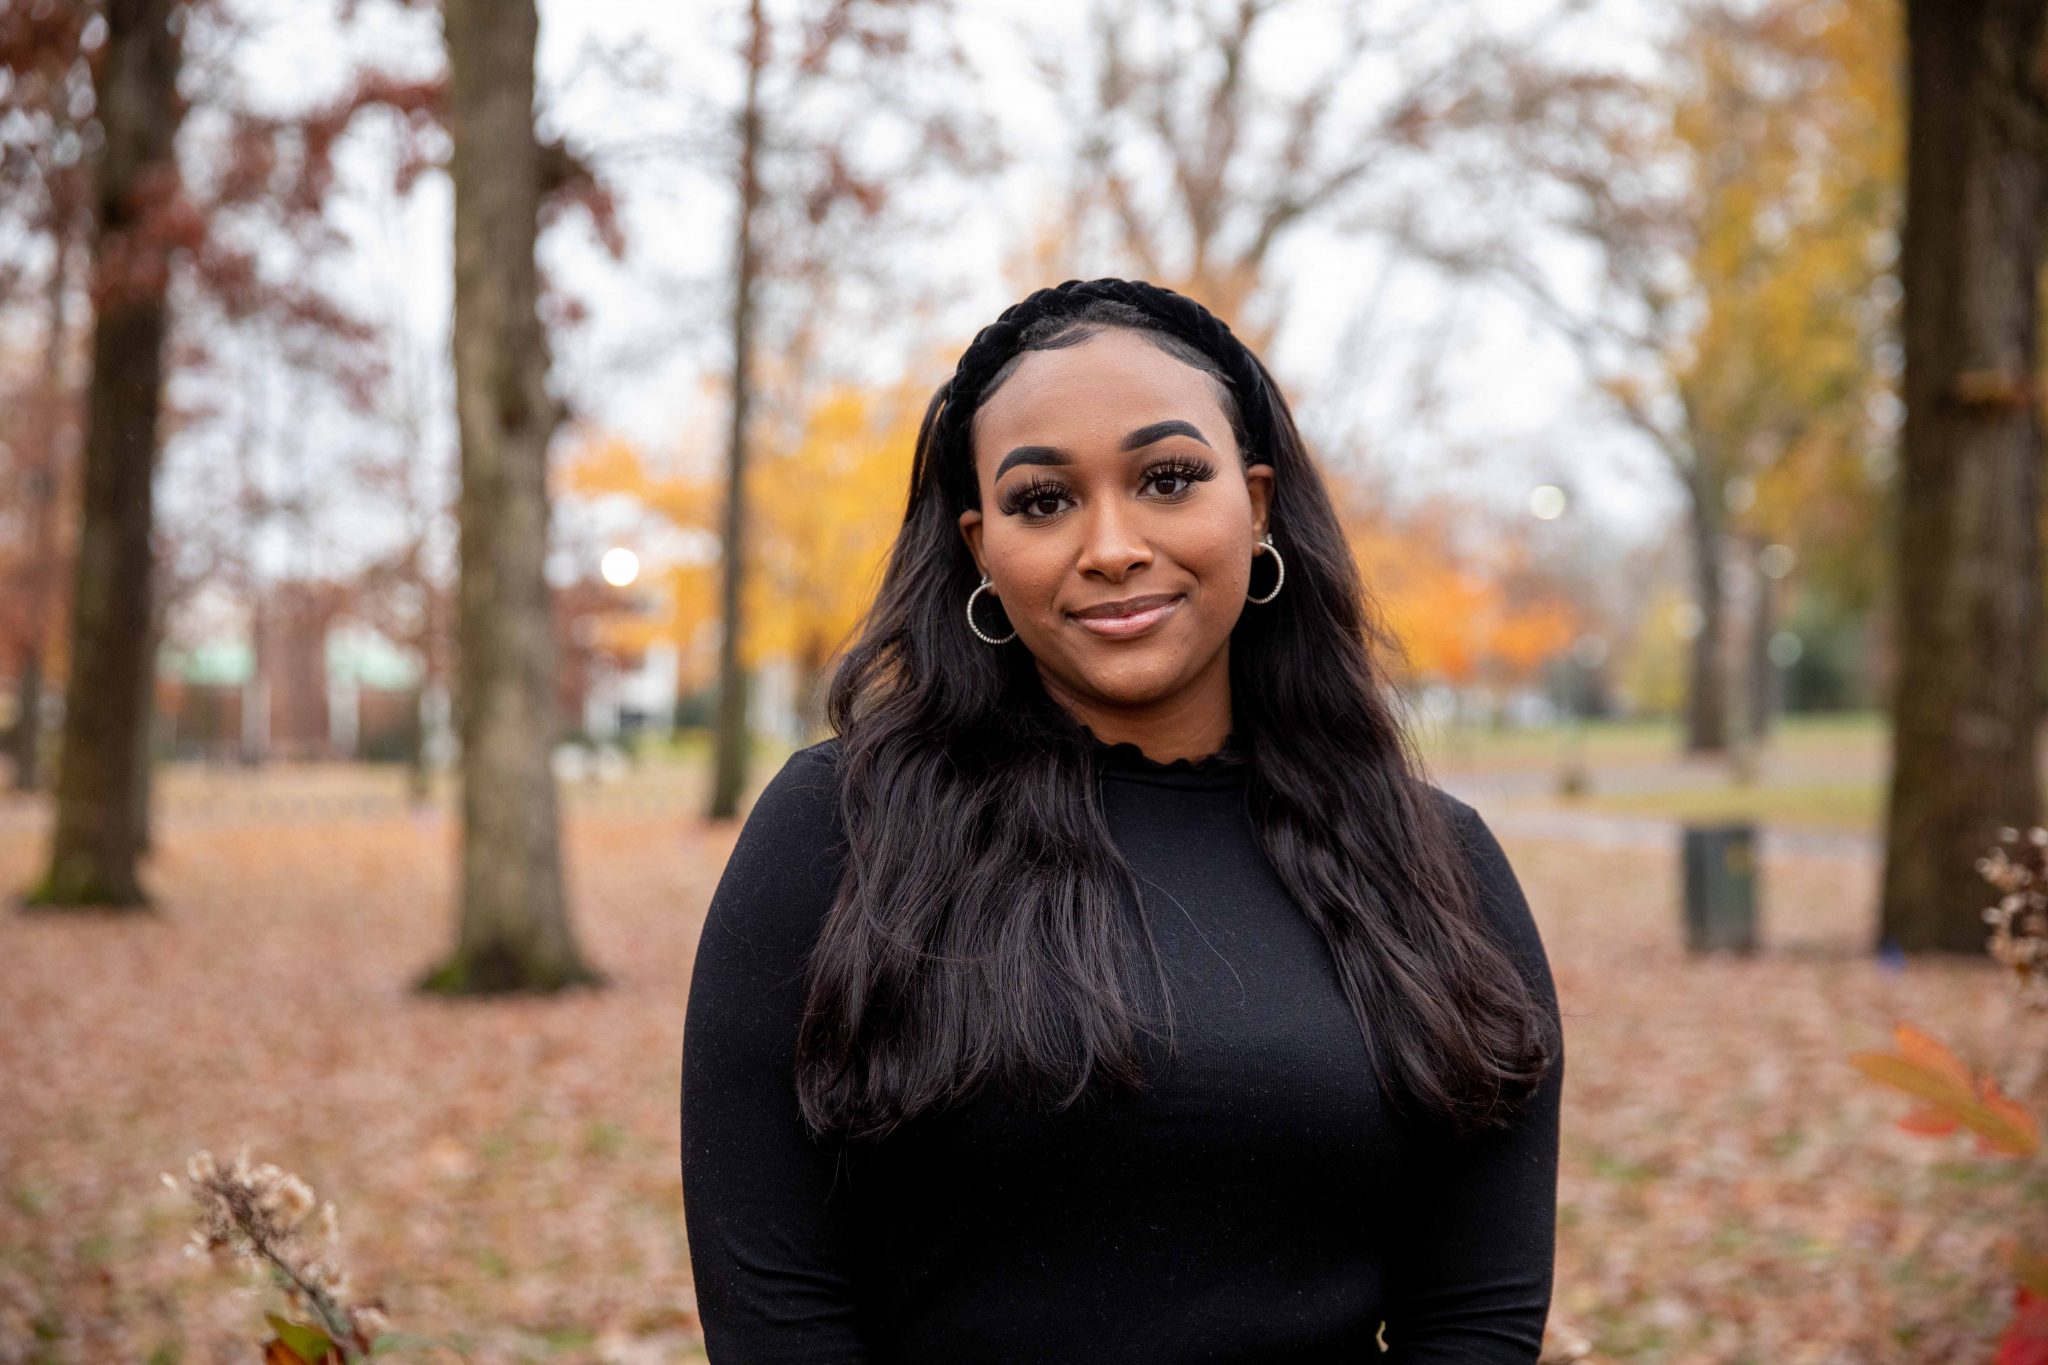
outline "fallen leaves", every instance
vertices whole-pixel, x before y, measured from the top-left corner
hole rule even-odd
[[[191,1212],[156,1177],[198,1148],[250,1145],[298,1171],[343,1208],[350,1268],[405,1329],[459,1341],[476,1361],[669,1362],[700,1360],[682,1215],[675,1110],[688,972],[703,911],[734,830],[701,831],[681,814],[594,808],[570,815],[566,857],[580,937],[615,987],[532,1001],[452,1002],[410,996],[402,986],[452,935],[453,828],[403,811],[263,824],[211,805],[204,820],[164,820],[150,877],[165,912],[151,921],[15,919],[0,930],[0,1363],[252,1359],[266,1323],[234,1276],[181,1257]],[[2042,1221],[2043,1191],[2028,1163],[1970,1157],[1897,1126],[1899,1099],[1842,1060],[1911,1018],[1964,1056],[1990,1056],[2008,1027],[2004,968],[1944,958],[1890,969],[1865,953],[1876,867],[1868,855],[1767,854],[1763,953],[1751,960],[1687,956],[1678,912],[1677,852],[1502,836],[1537,915],[1565,1014],[1567,1058],[1553,1343],[1584,1361],[1887,1365],[1991,1359],[2015,1310],[2015,1272],[1997,1250],[2014,1227]],[[38,823],[0,819],[0,883],[26,884],[43,849]],[[1934,1053],[1892,1053],[1939,1078],[1960,1079]],[[2030,1323],[2048,1287],[2028,1279]]]
[[[243,1292],[244,1275],[181,1256],[193,1211],[158,1179],[198,1149],[249,1146],[297,1170],[344,1209],[351,1273],[386,1298],[392,1320],[408,1330],[458,1340],[476,1361],[700,1360],[681,1207],[677,1115],[683,1010],[698,927],[733,831],[703,831],[680,817],[611,811],[570,822],[566,851],[582,935],[618,977],[615,989],[539,999],[457,1003],[411,995],[404,986],[453,936],[454,830],[399,810],[391,818],[269,824],[163,821],[150,877],[163,913],[125,923],[41,916],[0,924],[0,1363],[259,1359],[266,1303]],[[38,829],[0,824],[0,884],[25,885],[44,849]]]

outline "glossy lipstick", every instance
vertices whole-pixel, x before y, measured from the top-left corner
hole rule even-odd
[[[1148,633],[1175,612],[1185,599],[1181,594],[1165,595],[1156,594],[1089,608],[1084,612],[1070,613],[1075,622],[1095,635],[1111,639],[1131,638]]]

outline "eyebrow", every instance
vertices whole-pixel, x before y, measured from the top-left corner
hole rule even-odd
[[[1168,419],[1133,430],[1119,444],[1119,451],[1129,452],[1157,442],[1170,435],[1186,435],[1207,446],[1211,444],[1192,423],[1179,419]],[[1072,456],[1061,448],[1039,445],[1023,445],[1012,449],[1000,462],[994,476],[998,481],[1012,467],[1025,464],[1064,466],[1072,463]]]

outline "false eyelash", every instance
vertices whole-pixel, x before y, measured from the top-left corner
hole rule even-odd
[[[1205,482],[1216,476],[1216,468],[1207,462],[1190,457],[1176,456],[1163,461],[1147,469],[1145,476],[1147,480],[1170,474],[1193,483]]]
[[[1205,482],[1216,477],[1216,468],[1208,462],[1185,456],[1174,456],[1156,463],[1145,469],[1142,479],[1146,482],[1165,476],[1177,477],[1191,483]],[[1040,476],[1027,484],[1014,489],[1002,501],[1000,510],[1013,516],[1039,499],[1064,495],[1067,491],[1063,483]]]
[[[1039,477],[1020,487],[1014,488],[1001,502],[1000,510],[1007,514],[1015,515],[1039,499],[1063,495],[1066,491],[1064,485]]]

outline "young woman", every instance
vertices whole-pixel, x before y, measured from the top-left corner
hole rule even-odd
[[[832,738],[796,752],[757,799],[712,898],[688,995],[681,1081],[682,1180],[699,1313],[711,1362],[1351,1362],[1536,1361],[1551,1296],[1563,1038],[1548,960],[1515,875],[1477,812],[1425,781],[1381,674],[1387,650],[1325,487],[1268,372],[1224,324],[1186,296],[1141,282],[1099,278],[1038,290],[979,333],[922,420],[905,515],[873,610],[830,684]]]

